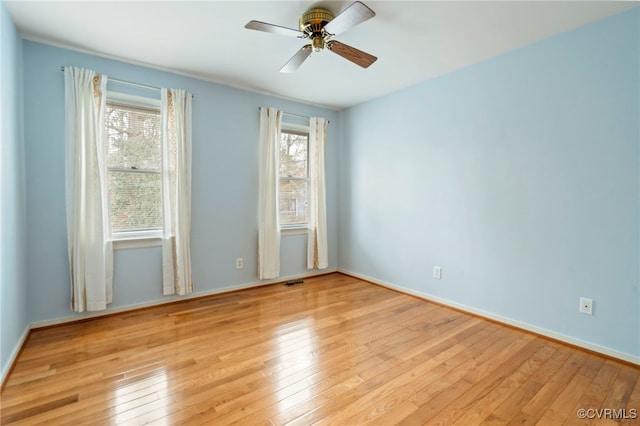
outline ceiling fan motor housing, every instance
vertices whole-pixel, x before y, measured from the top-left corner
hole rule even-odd
[[[325,45],[325,41],[324,39],[327,34],[323,29],[330,21],[334,19],[334,16],[332,12],[326,9],[320,8],[313,8],[302,14],[300,18],[300,30],[306,34],[311,38],[314,51],[319,51],[323,49]]]

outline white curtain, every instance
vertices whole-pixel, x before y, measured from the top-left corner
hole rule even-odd
[[[164,223],[162,249],[163,279],[163,293],[167,295],[172,294],[184,295],[193,292],[190,258],[191,204],[191,121],[192,97],[190,93],[179,89],[161,89],[162,132],[163,136],[162,152],[163,215]]]
[[[324,269],[328,267],[328,253],[327,240],[326,217],[325,174],[325,145],[327,121],[323,118],[312,117],[310,121],[309,138],[309,189],[310,207],[308,224],[307,269]]]
[[[260,110],[259,157],[259,195],[258,218],[259,224],[258,247],[258,279],[278,278],[280,271],[280,230],[278,201],[279,197],[279,147],[282,111],[272,108],[262,108]]]
[[[112,300],[113,282],[113,252],[110,237],[110,225],[108,205],[105,138],[104,135],[104,120],[107,77],[90,70],[73,67],[65,67],[65,112],[66,116],[65,139],[66,205],[68,246],[71,284],[71,308],[76,312],[104,310]]]

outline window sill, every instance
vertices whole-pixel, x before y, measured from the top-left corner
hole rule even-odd
[[[153,247],[158,247],[162,245],[162,236],[161,231],[153,230],[146,230],[144,231],[131,231],[114,234],[112,238],[114,250]]]
[[[308,228],[307,226],[304,226],[300,227],[295,227],[281,228],[281,236],[298,235],[302,235],[302,234],[306,235],[308,232]]]
[[[127,239],[113,240],[113,250],[131,249],[153,247],[158,247],[162,246],[162,237],[150,237],[148,238]]]

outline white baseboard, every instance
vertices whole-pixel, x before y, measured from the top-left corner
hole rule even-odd
[[[305,273],[280,277],[275,279],[258,281],[230,286],[212,290],[192,293],[186,296],[169,296],[165,298],[142,303],[119,307],[96,312],[85,312],[64,317],[41,321],[34,322],[30,324],[30,328],[34,329],[67,323],[85,319],[94,318],[144,308],[197,298],[240,290],[293,280],[306,278],[336,272],[338,268],[330,268],[332,269],[315,270]]]
[[[501,323],[569,344],[637,365],[640,365],[640,357],[617,351],[598,345],[529,324],[488,312],[462,304],[425,293],[420,292],[371,277],[340,268],[338,268],[338,272],[380,285],[384,287],[417,297],[425,300],[434,302]]]
[[[30,327],[26,327],[21,337],[17,343],[14,347],[10,357],[9,358],[7,363],[2,367],[2,371],[0,377],[0,384],[4,384],[11,369],[16,360],[16,359],[25,343],[30,331]]]

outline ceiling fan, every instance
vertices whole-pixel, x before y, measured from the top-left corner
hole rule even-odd
[[[313,51],[317,52],[321,51],[326,47],[331,51],[360,66],[366,68],[376,61],[376,57],[367,53],[333,39],[334,36],[375,16],[375,12],[359,1],[356,1],[336,16],[329,10],[322,8],[312,8],[301,15],[299,21],[299,30],[253,20],[246,24],[244,28],[306,39],[310,39],[311,43],[305,45],[279,70],[283,73],[295,72]]]

